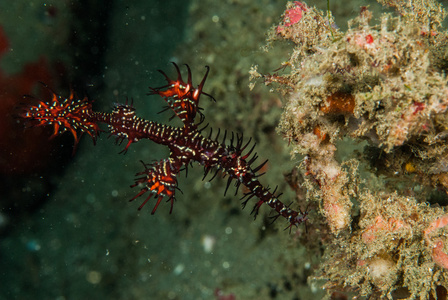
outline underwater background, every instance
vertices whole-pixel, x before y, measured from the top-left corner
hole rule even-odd
[[[2,137],[8,133],[12,138],[2,140],[2,167],[0,269],[0,299],[215,299],[216,290],[246,298],[268,295],[283,281],[281,268],[275,266],[288,250],[272,250],[279,242],[273,229],[263,228],[263,217],[254,222],[249,209],[241,211],[239,199],[232,190],[224,197],[225,180],[215,179],[207,189],[201,166],[191,168],[187,177],[180,174],[178,200],[170,216],[168,204],[162,203],[156,215],[150,216],[151,207],[137,212],[139,204],[127,202],[139,191],[129,187],[134,181],[135,173],[142,171],[141,159],[147,163],[166,157],[168,150],[149,141],[133,145],[126,155],[118,154],[125,145],[118,146],[103,133],[94,148],[90,139],[84,137],[72,157],[72,137],[68,134],[48,141],[53,130],[42,128],[28,136],[23,124],[15,125],[16,108],[23,100],[22,95],[29,94],[39,97],[43,89],[38,82],[44,82],[59,94],[67,97],[72,87],[81,97],[88,94],[97,110],[110,110],[114,103],[123,103],[132,98],[140,116],[168,124],[170,113],[158,114],[165,104],[161,98],[146,96],[149,86],[161,86],[165,82],[158,69],[173,75],[171,61],[192,66],[195,82],[199,82],[207,64],[212,68],[209,79],[225,91],[231,84],[233,98],[225,100],[218,96],[208,83],[206,88],[223,107],[236,105],[225,101],[242,102],[238,94],[249,92],[236,90],[233,62],[257,52],[264,41],[264,33],[281,14],[285,3],[266,3],[268,8],[256,1],[237,2],[142,1],[15,1],[0,4],[1,45],[5,45],[1,58],[1,102],[13,101],[2,114],[12,119],[12,129],[2,127]],[[251,110],[240,111],[238,116],[227,115],[228,110],[211,112],[205,107],[206,120],[217,130],[215,123],[227,118],[232,123],[251,114]],[[224,24],[257,22],[257,39],[241,36],[235,27],[231,33],[222,28]],[[234,43],[235,39],[245,47],[232,53],[224,43]],[[247,82],[250,64],[246,64],[238,76]],[[278,172],[278,179],[274,184],[282,184],[282,173]],[[290,163],[287,154],[283,156],[283,165]],[[218,79],[217,68],[226,68]],[[245,133],[248,137],[258,130],[254,128]],[[212,54],[215,47],[228,49]],[[245,130],[230,126],[222,130]],[[214,16],[221,16],[221,22],[213,22]],[[195,26],[200,26],[203,33],[196,32]],[[30,140],[30,135],[39,135],[37,139]],[[195,39],[195,44],[189,44],[187,39]],[[223,39],[208,36],[226,35]],[[268,150],[261,156],[268,158]],[[280,137],[278,147],[283,147]]]

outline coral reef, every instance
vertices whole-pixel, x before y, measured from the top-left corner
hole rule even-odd
[[[325,249],[324,260],[316,278],[327,280],[324,286],[330,292],[350,292],[375,298],[402,299],[426,299],[446,292],[448,259],[445,234],[448,217],[445,210],[448,189],[447,172],[448,89],[446,76],[448,36],[441,26],[447,12],[435,1],[412,3],[397,0],[378,2],[396,9],[399,14],[383,13],[376,22],[367,7],[361,7],[359,15],[348,23],[348,31],[340,30],[330,12],[325,12],[299,1],[289,2],[281,22],[270,30],[267,51],[281,41],[290,41],[294,47],[292,54],[274,74],[261,74],[255,65],[251,70],[251,79],[263,81],[266,85],[275,84],[287,100],[278,130],[293,144],[293,155],[304,155],[302,170],[305,180],[296,184],[307,186],[307,199],[318,208],[319,215],[312,226],[320,229],[309,233],[321,235],[308,237],[321,240]],[[344,151],[351,154],[341,158],[336,154]]]

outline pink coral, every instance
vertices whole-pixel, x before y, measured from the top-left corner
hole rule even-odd
[[[302,17],[302,13],[306,11],[307,9],[305,4],[295,0],[294,5],[295,5],[293,8],[286,10],[284,18],[284,22],[286,26],[290,26],[298,22],[299,22]]]
[[[298,22],[302,19],[303,15],[304,12],[307,11],[307,7],[304,3],[297,1],[295,1],[292,8],[286,10],[284,16],[283,22],[285,26],[289,27]],[[277,27],[277,33],[280,33],[285,28],[281,25]]]
[[[448,269],[448,255],[444,251],[444,245],[443,241],[439,239],[433,240],[430,238],[430,234],[438,229],[443,228],[448,225],[448,215],[445,215],[431,222],[428,227],[424,231],[424,235],[426,240],[432,251],[431,255],[435,263],[445,269]]]
[[[368,244],[375,240],[379,232],[383,231],[390,232],[395,232],[403,228],[410,229],[409,225],[402,221],[397,219],[393,218],[386,220],[380,215],[374,218],[374,223],[366,228],[366,229],[362,234],[362,239],[364,243]]]

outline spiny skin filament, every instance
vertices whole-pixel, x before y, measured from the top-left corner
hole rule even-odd
[[[258,157],[256,153],[252,154],[255,144],[250,147],[251,139],[244,144],[242,135],[232,133],[230,139],[226,145],[227,131],[225,131],[221,142],[219,141],[220,129],[213,139],[211,129],[208,138],[202,135],[203,128],[197,128],[205,119],[199,108],[199,99],[202,93],[214,100],[212,96],[202,91],[209,72],[208,68],[200,84],[194,89],[192,82],[191,71],[187,64],[188,79],[185,83],[182,77],[178,66],[173,63],[178,75],[176,80],[170,79],[164,72],[159,70],[167,80],[167,85],[157,88],[150,88],[149,95],[158,95],[165,99],[169,106],[183,123],[183,127],[173,127],[146,120],[136,116],[134,107],[128,103],[116,105],[111,113],[94,112],[88,99],[77,100],[73,91],[68,99],[63,99],[51,90],[52,98],[50,102],[41,101],[36,105],[27,107],[22,117],[35,126],[54,125],[54,137],[66,131],[72,132],[75,139],[75,144],[79,142],[80,135],[85,132],[89,134],[95,142],[100,131],[99,127],[100,123],[108,125],[110,135],[115,136],[120,143],[127,140],[127,144],[122,152],[126,152],[131,144],[143,139],[149,139],[159,144],[167,146],[170,150],[170,157],[150,165],[143,163],[145,170],[136,174],[137,178],[131,187],[141,187],[140,191],[130,202],[144,195],[145,199],[138,209],[142,209],[153,195],[157,200],[152,212],[154,214],[162,200],[166,198],[171,204],[170,213],[172,212],[177,186],[177,174],[182,170],[186,169],[194,161],[204,166],[205,173],[204,179],[211,170],[221,171],[224,177],[228,176],[226,192],[231,183],[235,182],[236,190],[242,184],[249,190],[242,198],[244,207],[252,197],[259,198],[252,210],[256,218],[260,207],[264,202],[276,212],[275,219],[282,215],[289,223],[289,228],[296,226],[307,220],[307,212],[298,212],[285,205],[279,200],[280,194],[276,195],[276,188],[272,193],[269,188],[262,185],[258,179],[263,174],[257,174],[267,161],[256,167],[251,167]],[[197,114],[199,114],[199,121],[195,121]]]

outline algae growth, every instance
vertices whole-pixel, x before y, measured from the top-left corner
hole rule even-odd
[[[448,286],[447,224],[448,218],[446,211],[448,180],[448,118],[448,90],[446,74],[448,58],[447,32],[441,26],[447,12],[435,1],[398,1],[378,1],[397,10],[395,14],[386,12],[375,19],[367,7],[361,7],[358,16],[349,22],[347,31],[340,30],[330,12],[323,11],[299,1],[289,2],[281,22],[270,30],[266,51],[278,46],[278,41],[288,41],[292,47],[290,57],[284,57],[283,65],[272,74],[261,74],[258,69],[266,70],[261,66],[254,66],[251,71],[251,78],[273,86],[284,95],[286,102],[278,131],[293,144],[293,155],[304,155],[294,186],[305,186],[307,199],[317,212],[315,220],[311,220],[309,239],[321,241],[324,250],[323,261],[315,278],[325,280],[324,288],[331,294],[337,292],[350,292],[371,298],[406,299],[440,299]],[[348,149],[352,153],[339,160],[337,153]],[[357,142],[350,150],[347,139]]]

